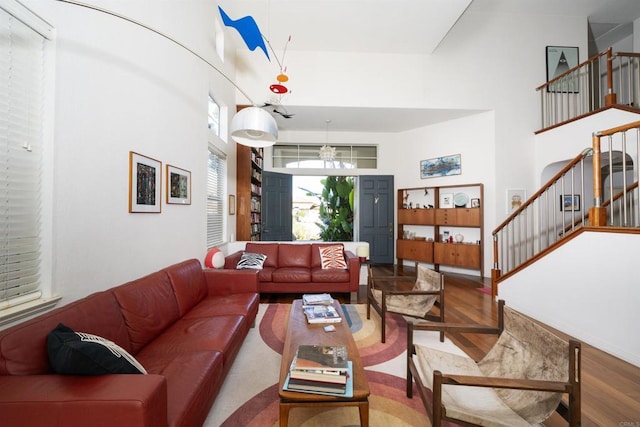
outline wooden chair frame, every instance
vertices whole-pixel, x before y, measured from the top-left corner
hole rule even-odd
[[[412,357],[416,352],[413,342],[413,334],[415,330],[467,333],[493,334],[500,335],[504,329],[504,300],[500,300],[498,306],[498,325],[494,327],[470,324],[424,323],[413,323],[409,322],[407,330],[407,371],[406,394],[409,399],[413,397],[413,380],[416,384],[417,390],[426,409],[433,427],[440,427],[443,421],[448,421],[467,426],[478,426],[473,424],[447,417],[445,409],[442,403],[442,385],[454,385],[544,391],[560,393],[566,393],[568,397],[567,403],[561,401],[556,410],[568,423],[572,427],[577,427],[581,425],[581,399],[580,376],[581,346],[579,342],[573,339],[569,340],[569,373],[567,382],[524,379],[453,375],[435,371],[433,379],[433,389],[429,396],[428,388],[422,381]]]
[[[423,317],[418,317],[418,319],[440,322],[444,322],[445,311],[444,276],[440,276],[440,290],[436,291],[396,290],[390,290],[382,288],[376,288],[375,285],[376,278],[373,277],[371,266],[368,264],[367,297],[367,319],[370,319],[370,311],[372,306],[381,318],[381,342],[385,344],[386,338],[386,312],[404,315],[408,314],[391,311],[387,307],[387,296],[396,295],[406,295],[410,296],[429,295],[435,295],[438,297],[433,305],[440,309],[437,315],[429,312]],[[417,277],[411,276],[399,276],[393,275],[391,276],[381,276],[377,278],[381,281],[408,281],[415,282]],[[382,293],[381,304],[378,303],[373,294],[372,289],[379,289]],[[444,342],[444,332],[440,331],[440,341]],[[416,271],[418,264],[416,263]]]

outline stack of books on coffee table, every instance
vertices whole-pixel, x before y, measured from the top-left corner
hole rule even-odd
[[[299,345],[295,356],[292,362],[287,380],[284,386],[284,390],[314,393],[336,395],[347,397],[353,393],[353,382],[351,376],[351,363],[348,359],[346,346],[312,345]]]

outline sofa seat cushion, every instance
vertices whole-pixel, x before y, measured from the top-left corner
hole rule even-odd
[[[310,268],[298,267],[288,267],[286,268],[279,268],[274,271],[272,275],[273,282],[283,282],[287,283],[298,282],[311,282],[311,272]]]
[[[223,357],[220,352],[212,351],[204,351],[181,354],[156,354],[152,356],[147,355],[141,359],[150,373],[161,375],[166,378],[167,386],[168,426],[185,425],[202,425],[224,380],[223,371]]]
[[[269,282],[273,280],[272,276],[274,271],[276,270],[276,267],[263,267],[263,269],[259,270],[258,275],[258,280],[262,282]]]
[[[259,294],[255,293],[244,293],[242,294],[233,294],[231,295],[205,299],[186,314],[182,319],[203,318],[209,318],[219,316],[239,315],[244,317],[244,325],[248,330],[255,320],[259,305]]]
[[[350,278],[349,270],[339,269],[333,269],[313,268],[311,271],[312,282],[349,282]]]
[[[218,316],[212,318],[200,318],[180,319],[148,345],[135,357],[144,365],[143,359],[149,356],[159,354],[172,354],[189,353],[203,351],[217,351],[223,354],[223,362],[226,370],[226,365],[231,363],[235,354],[244,341],[245,336],[244,317],[238,315]]]

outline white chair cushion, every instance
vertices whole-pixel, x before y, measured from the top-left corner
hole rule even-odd
[[[484,426],[518,427],[517,426],[530,427],[529,423],[508,407],[498,396],[493,389],[489,388],[463,386],[443,385],[442,396],[442,401],[448,417]],[[484,376],[473,360],[468,357],[453,354],[417,345],[414,360],[421,379],[429,388],[433,389],[433,371],[438,370],[445,374],[456,374],[461,375]]]

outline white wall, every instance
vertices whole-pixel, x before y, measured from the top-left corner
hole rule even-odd
[[[52,23],[57,29],[53,231],[53,288],[64,297],[63,303],[143,275],[192,256],[201,260],[205,251],[205,191],[207,143],[211,140],[229,154],[229,193],[235,193],[235,147],[212,139],[206,129],[206,97],[211,86],[230,109],[237,102],[246,104],[246,99],[234,99],[235,90],[200,60],[163,38],[112,16],[53,0],[24,0],[25,4]],[[287,60],[293,93],[287,101],[292,105],[327,105],[479,109],[487,113],[397,135],[384,134],[344,135],[346,140],[379,143],[381,156],[378,174],[395,174],[397,186],[420,186],[423,182],[417,172],[417,160],[447,154],[462,153],[463,175],[438,182],[485,182],[485,225],[488,231],[502,219],[505,188],[534,188],[533,132],[538,125],[537,97],[533,89],[545,80],[545,45],[576,45],[586,53],[586,19],[582,17],[526,17],[509,14],[465,14],[433,55],[369,55],[354,53],[337,54],[288,51]],[[131,2],[102,0],[96,3],[164,31],[200,53],[233,77],[233,61],[221,62],[214,52],[214,20],[217,15],[216,2]],[[129,150],[192,171],[192,206],[172,206],[162,203],[162,214],[131,214],[127,213]],[[266,91],[274,76],[272,67],[263,72],[249,60],[253,53],[240,49],[238,59],[246,68],[237,81],[250,94],[256,85]],[[230,231],[236,218],[229,218]]]
[[[149,31],[114,17],[84,8],[51,0],[27,0],[26,4],[55,26],[57,33],[53,223],[53,291],[62,294],[64,303],[152,272],[167,265],[193,257],[201,259],[205,251],[206,222],[205,195],[208,141],[212,139],[207,128],[207,96],[211,85],[222,102],[235,106],[234,90],[202,61],[180,47]],[[213,61],[217,60],[213,47],[213,17],[218,12],[213,3],[195,2],[187,8],[175,2],[145,2],[101,2],[108,8],[166,32]],[[128,214],[129,151],[134,151],[163,162],[162,214]],[[165,167],[167,163],[192,172],[192,203],[189,207],[165,204]],[[235,151],[232,143],[226,150],[230,155],[229,164],[235,164]]]
[[[637,338],[637,326],[640,322],[640,290],[637,285],[637,267],[634,262],[635,256],[640,250],[640,239],[634,234],[587,232],[571,240],[526,269],[510,277],[500,284],[499,297],[505,300],[509,306],[542,322],[633,364],[640,366],[640,342]]]

